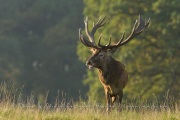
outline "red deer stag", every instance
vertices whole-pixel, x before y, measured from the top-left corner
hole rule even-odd
[[[150,18],[148,21],[142,19],[142,18],[139,14],[139,19],[135,22],[134,26],[130,35],[124,41],[125,31],[123,34],[120,40],[115,44],[111,44],[111,36],[109,42],[107,45],[102,45],[100,42],[101,38],[101,34],[98,41],[98,44],[96,44],[94,39],[94,35],[97,29],[101,27],[106,23],[105,18],[99,19],[97,23],[93,25],[91,32],[89,32],[88,25],[88,19],[86,18],[84,22],[85,24],[85,31],[89,40],[89,41],[85,38],[81,32],[81,29],[79,29],[79,38],[84,45],[91,48],[92,54],[92,56],[86,61],[86,65],[90,68],[94,67],[98,69],[98,74],[100,81],[103,85],[106,97],[107,105],[107,111],[110,111],[111,107],[117,98],[120,106],[123,96],[123,89],[126,85],[128,80],[128,75],[124,65],[120,62],[111,57],[109,53],[114,53],[118,47],[125,45],[127,43],[135,37],[144,31],[148,26],[150,22]]]

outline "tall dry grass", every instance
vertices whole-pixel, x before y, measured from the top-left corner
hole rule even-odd
[[[9,92],[4,85],[0,87],[0,120],[180,120],[180,107],[179,103],[174,102],[173,100],[167,97],[169,99],[162,101],[164,102],[160,102],[156,99],[150,102],[146,101],[148,100],[143,100],[139,98],[131,101],[125,102],[127,101],[123,101],[123,105],[121,107],[122,111],[121,112],[117,111],[116,106],[117,105],[114,106],[112,111],[108,114],[106,113],[106,109],[104,105],[87,103],[83,101],[82,101],[75,103],[68,104],[66,101],[62,101],[58,100],[55,105],[51,105],[46,103],[43,105],[39,105],[34,103],[34,99],[33,97],[29,97],[25,99],[22,99],[19,91],[19,95],[12,93]]]

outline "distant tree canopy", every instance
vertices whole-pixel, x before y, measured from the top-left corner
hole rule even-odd
[[[72,97],[76,100],[87,92],[87,86],[85,87],[82,82],[89,87],[88,94],[88,98],[97,102],[101,101],[104,96],[103,88],[97,77],[96,70],[86,70],[85,66],[80,60],[84,62],[90,54],[89,49],[83,46],[78,39],[78,30],[81,26],[83,30],[83,20],[87,15],[89,18],[89,22],[92,26],[92,21],[97,21],[99,17],[107,16],[107,21],[106,25],[98,30],[95,36],[96,39],[103,32],[102,43],[105,44],[108,42],[110,34],[112,37],[112,41],[116,42],[120,39],[123,32],[126,31],[126,38],[130,33],[133,25],[139,14],[141,14],[145,18],[151,18],[151,25],[145,32],[124,46],[118,49],[113,56],[125,64],[129,75],[129,81],[125,91],[125,97],[128,99],[138,96],[142,96],[144,98],[150,98],[154,95],[163,99],[165,93],[168,92],[178,100],[180,97],[179,89],[180,63],[180,37],[179,33],[180,19],[180,15],[178,10],[180,6],[179,0],[167,1],[169,0],[145,0],[147,1],[139,0],[124,1],[120,0],[105,0],[101,1],[95,0],[81,0],[52,0],[0,0],[0,82],[5,82],[12,90],[17,89],[26,96],[34,94],[38,101],[43,102],[48,93],[48,100],[53,102],[57,95],[58,95],[62,98],[70,99]]]
[[[16,88],[23,88],[22,93],[28,95],[33,91],[38,100],[43,100],[48,92],[50,100],[54,100],[54,99],[59,93],[61,98],[62,91],[67,95],[62,97],[70,99],[71,96],[77,100],[80,94],[84,94],[86,89],[82,83],[82,77],[84,73],[85,68],[83,64],[78,60],[76,53],[76,49],[78,37],[78,28],[82,26],[83,20],[83,2],[80,0],[72,1],[74,0],[55,0],[51,1],[47,0],[5,0],[0,0],[0,83],[5,81],[7,85],[11,85]]]
[[[179,82],[180,74],[180,37],[179,33],[180,19],[180,15],[178,9],[180,4],[180,0],[167,1],[169,0],[145,0],[133,0],[129,1],[115,0],[105,0],[101,1],[93,0],[84,0],[85,7],[84,8],[84,15],[89,17],[90,24],[92,24],[92,21],[97,21],[99,17],[103,16],[107,16],[107,23],[101,28],[97,31],[96,35],[100,35],[100,33],[103,33],[102,42],[107,44],[109,39],[110,34],[112,37],[112,41],[116,42],[120,39],[123,32],[126,31],[126,38],[130,33],[134,23],[140,13],[144,18],[151,18],[151,25],[146,31],[126,45],[122,47],[113,56],[124,63],[129,74],[129,81],[125,90],[125,96],[127,99],[131,99],[137,96],[140,96],[144,98],[152,99],[153,95],[158,98],[163,99],[165,94],[167,93],[173,96],[177,101],[180,97],[180,80]],[[89,90],[88,95],[90,101],[101,101],[104,94],[103,88],[97,77],[96,70],[87,70],[87,78],[83,80],[85,84],[89,85]],[[90,54],[89,49],[82,45],[83,44],[78,44],[78,48],[77,52],[81,60],[85,61]]]

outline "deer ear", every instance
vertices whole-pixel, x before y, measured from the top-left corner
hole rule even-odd
[[[118,49],[116,48],[111,48],[113,49],[109,49],[107,52],[111,54],[112,54]]]

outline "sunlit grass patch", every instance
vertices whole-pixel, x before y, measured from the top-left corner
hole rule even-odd
[[[75,102],[68,103],[68,101],[62,101],[58,100],[54,105],[46,103],[42,104],[36,104],[33,97],[27,97],[27,99],[22,99],[20,95],[16,96],[7,91],[0,91],[0,120],[180,120],[180,103],[176,102],[169,98],[164,101],[160,101],[156,99],[155,99],[150,102],[147,101],[140,98],[131,100],[132,101],[123,101],[123,103],[121,106],[121,111],[120,113],[117,109],[116,104],[112,107],[112,111],[109,113],[106,112],[106,106],[102,104],[93,104],[85,101],[81,101],[74,103]]]
[[[180,106],[176,104],[177,105],[173,107],[175,108],[168,108],[160,106],[161,107],[151,106],[134,106],[130,106],[127,104],[122,106],[122,111],[120,112],[115,109],[111,111],[111,112],[107,114],[105,110],[105,106],[91,105],[86,104],[86,105],[82,103],[77,105],[76,104],[72,107],[62,108],[55,108],[47,106],[45,107],[31,105],[33,106],[28,106],[17,104],[2,102],[0,104],[0,119],[5,120],[62,120],[60,119],[67,120],[118,120],[179,120],[180,118]]]
[[[45,119],[74,119],[80,120],[78,119],[90,119],[88,120],[95,119],[104,119],[102,120],[108,119],[112,119],[117,120],[122,119],[126,119],[130,120],[130,119],[134,120],[149,119],[153,120],[160,119],[164,120],[165,119],[180,119],[179,112],[165,111],[160,111],[162,112],[156,111],[145,111],[141,112],[129,111],[123,111],[119,113],[116,111],[112,111],[111,113],[107,114],[104,112],[96,112],[90,109],[84,110],[84,111],[76,109],[63,111],[50,111],[52,110],[46,111],[43,112],[43,111],[36,109],[30,110],[32,109],[20,109],[14,108],[8,107],[10,108],[4,108],[0,110],[0,118],[3,119],[22,120],[36,120]]]

